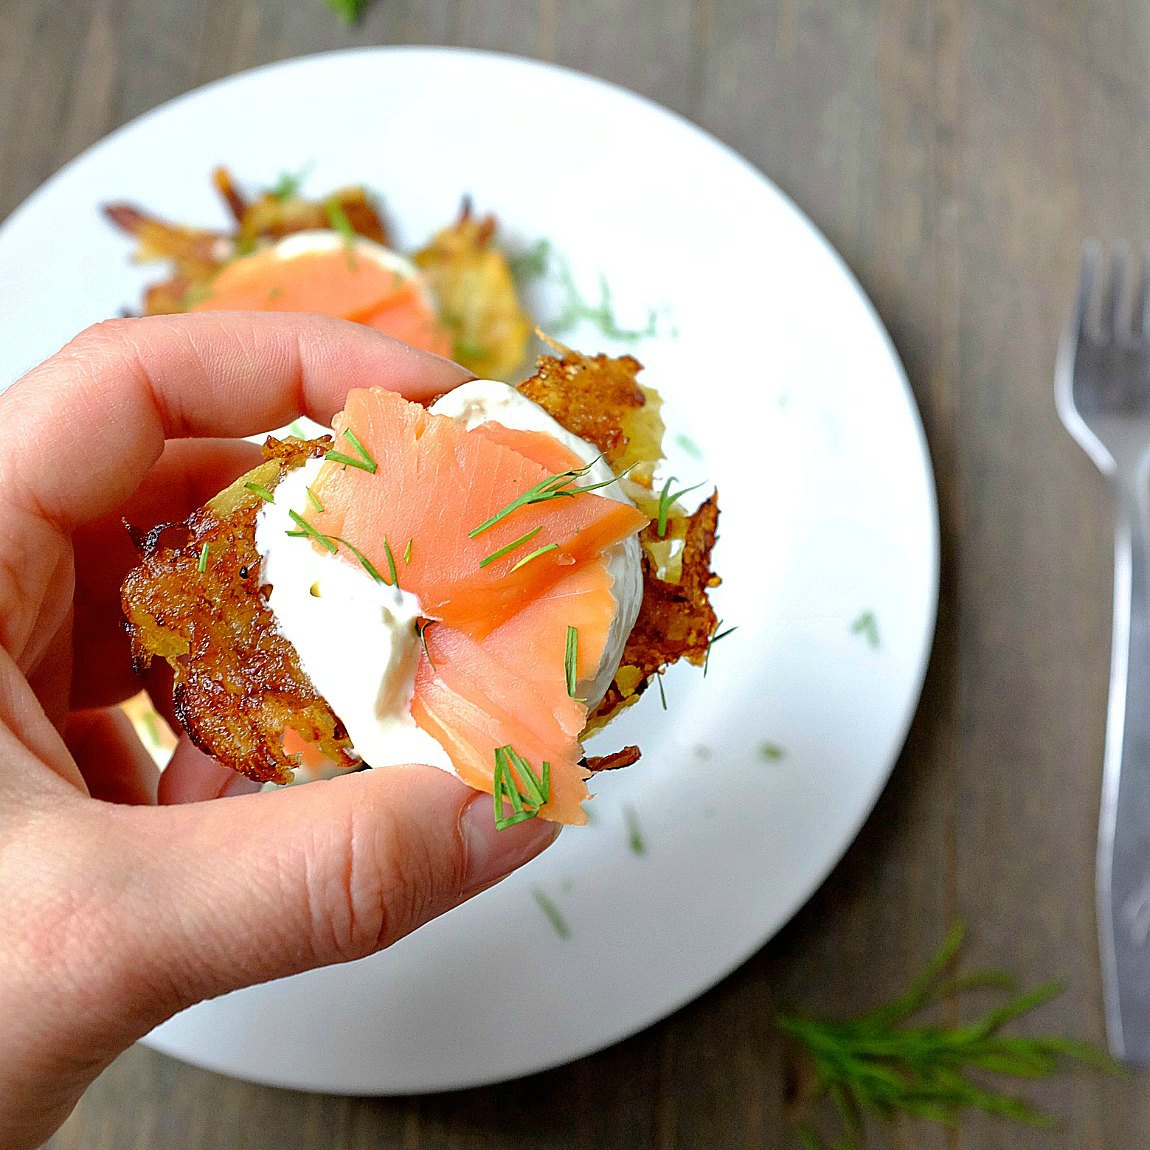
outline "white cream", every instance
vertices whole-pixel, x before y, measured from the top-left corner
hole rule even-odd
[[[454,771],[444,748],[414,723],[409,711],[421,642],[414,627],[422,609],[416,595],[375,581],[358,563],[315,547],[312,539],[287,534],[297,528],[289,512],[306,513],[309,506],[306,490],[324,461],[315,459],[286,476],[275,490],[275,501],[264,505],[257,516],[255,541],[262,560],[261,579],[272,586],[268,602],[281,633],[293,644],[304,671],[346,728],[356,753],[373,768],[418,761]],[[491,420],[513,429],[544,432],[557,438],[589,466],[587,482],[610,482],[613,473],[594,447],[561,427],[547,412],[505,383],[478,379],[442,396],[429,410],[472,427]],[[621,661],[624,645],[638,615],[643,589],[639,541],[632,535],[605,552],[617,609],[596,675],[579,683],[577,692],[592,708],[603,698]],[[620,502],[631,503],[617,481],[597,492]],[[301,769],[297,774],[301,781],[317,775]]]
[[[613,472],[595,447],[566,429],[541,407],[506,383],[488,380],[476,380],[461,385],[438,399],[430,406],[430,411],[456,419],[469,430],[484,422],[496,422],[512,429],[543,432],[554,437],[591,467],[585,479],[578,482],[598,483],[613,480]],[[643,595],[641,548],[637,535],[632,535],[605,551],[608,570],[613,579],[612,591],[618,606],[597,672],[592,679],[580,682],[576,693],[593,709],[606,693],[621,661],[625,643],[637,618]],[[598,490],[597,494],[632,505],[617,480]]]
[[[414,762],[430,763],[452,771],[451,761],[439,743],[415,724],[409,713],[420,643],[414,624],[422,612],[416,595],[374,580],[363,568],[348,559],[316,547],[310,538],[287,535],[298,527],[290,517],[290,510],[302,514],[310,507],[306,492],[324,460],[314,459],[285,477],[275,490],[275,502],[265,504],[257,516],[255,542],[262,559],[261,580],[272,586],[268,602],[281,633],[291,642],[312,684],[344,724],[356,753],[366,762],[377,767]]]

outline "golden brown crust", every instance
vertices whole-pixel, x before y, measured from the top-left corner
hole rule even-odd
[[[283,750],[282,734],[290,725],[308,742],[315,742],[334,761],[350,768],[357,763],[342,725],[308,680],[290,643],[279,633],[259,586],[260,559],[254,545],[255,519],[263,500],[244,485],[251,482],[272,490],[286,472],[330,448],[329,437],[314,441],[269,439],[264,451],[266,462],[240,479],[180,525],[160,525],[142,536],[133,534],[142,563],[129,574],[122,587],[122,604],[131,637],[133,660],[138,670],[147,667],[155,656],[165,657],[174,670],[173,704],[177,716],[195,745],[222,763],[258,781],[289,782],[297,760]]]
[[[588,770],[594,773],[610,770],[620,769],[634,764],[641,756],[640,749],[634,745],[628,745],[621,749],[603,756],[593,756],[586,759],[585,764]]]

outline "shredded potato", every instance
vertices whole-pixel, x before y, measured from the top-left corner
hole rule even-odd
[[[428,245],[412,257],[423,272],[440,305],[441,318],[454,334],[454,359],[481,378],[505,379],[523,364],[532,327],[521,306],[516,287],[506,256],[494,245],[495,217],[476,218],[466,200],[457,221],[437,234]]]

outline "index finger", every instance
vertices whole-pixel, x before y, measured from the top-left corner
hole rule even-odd
[[[161,453],[166,439],[205,436],[244,436],[277,427],[303,414],[329,425],[351,387],[381,386],[423,401],[472,378],[463,368],[353,323],[312,315],[224,312],[107,321],[88,330],[0,395],[0,424],[6,431],[0,452],[0,487],[65,531],[112,511],[130,496]]]

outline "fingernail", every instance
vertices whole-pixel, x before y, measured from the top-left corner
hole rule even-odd
[[[460,817],[460,831],[466,852],[467,861],[462,897],[469,897],[503,878],[540,853],[556,839],[561,825],[538,819],[530,819],[502,830],[496,830],[492,800],[488,795],[478,795],[467,804]]]

